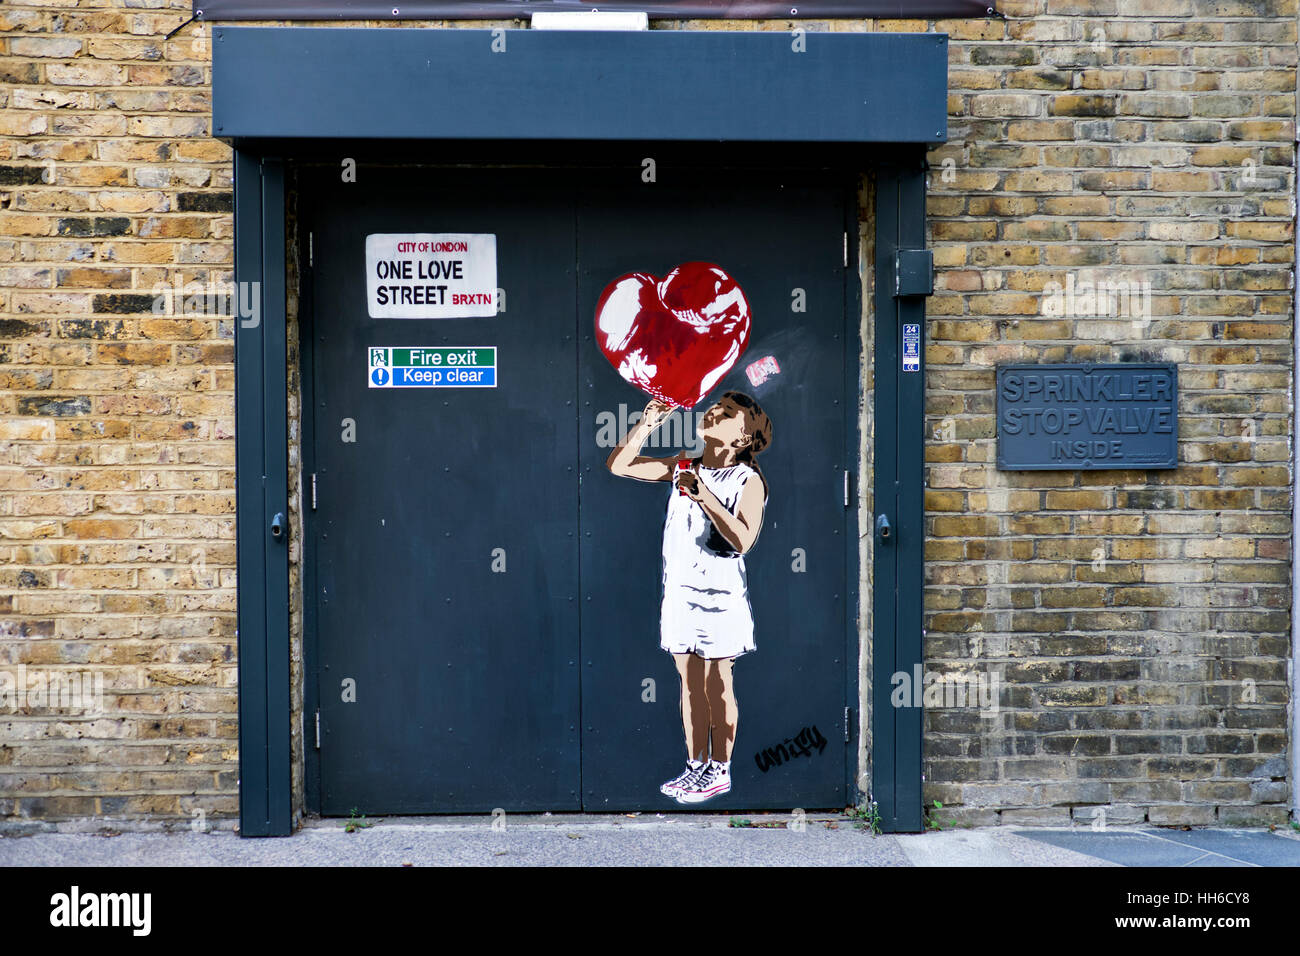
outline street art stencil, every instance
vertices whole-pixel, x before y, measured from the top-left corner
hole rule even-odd
[[[640,419],[608,457],[607,466],[614,475],[649,482],[670,482],[663,533],[660,647],[673,656],[681,686],[681,717],[687,753],[686,769],[659,788],[665,796],[684,804],[701,803],[731,790],[731,761],[739,721],[733,670],[735,659],[756,649],[744,556],[758,541],[769,491],[755,458],[772,442],[772,422],[756,401],[744,392],[727,391],[698,420],[701,451],[696,457],[658,458],[641,455],[642,447],[675,407],[693,408],[717,385],[744,353],[750,334],[750,306],[738,283],[721,268],[708,262],[681,264],[661,280],[638,272],[613,280],[602,293],[596,311],[596,337],[605,356],[624,379],[652,396]]]
[[[690,262],[677,267],[661,280],[645,273],[633,273],[617,278],[604,289],[596,308],[597,339],[606,358],[625,380],[670,406],[690,408],[699,403],[738,361],[750,338],[750,305],[739,285],[723,269],[710,263]]]

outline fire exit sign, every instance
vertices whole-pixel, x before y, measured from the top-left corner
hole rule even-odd
[[[368,349],[368,384],[370,388],[437,387],[496,387],[497,348],[493,346],[458,346],[454,347],[372,347]]]

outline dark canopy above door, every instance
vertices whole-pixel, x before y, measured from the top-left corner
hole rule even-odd
[[[395,7],[390,0],[193,0],[195,17],[211,21],[229,20],[300,19],[306,20],[357,19],[409,20],[454,18],[485,19],[524,17],[536,12],[589,11],[593,5],[575,0],[398,0]],[[774,18],[785,19],[839,17],[850,18],[968,18],[996,15],[994,0],[806,0],[792,3],[788,0],[604,0],[599,10],[643,12],[654,18]]]
[[[610,32],[446,29],[218,27],[213,30],[213,134],[221,139],[400,139],[554,141],[575,140],[844,144],[863,143],[924,144],[944,142],[947,130],[947,36],[942,34],[810,33],[679,31]]]
[[[921,662],[922,500],[922,374],[890,377],[898,364],[900,328],[923,328],[924,288],[905,286],[894,275],[925,246],[925,151],[946,139],[948,37],[942,34],[669,31],[607,32],[458,29],[245,27],[221,25],[213,28],[213,134],[234,145],[235,281],[255,294],[261,311],[235,323],[236,363],[240,814],[244,836],[284,835],[292,831],[289,551],[283,525],[289,508],[286,212],[287,162],[360,162],[359,146],[393,164],[404,151],[455,165],[464,151],[486,150],[492,164],[529,162],[550,143],[574,166],[604,150],[648,143],[692,162],[737,167],[783,155],[786,167],[875,169],[876,218],[874,264],[876,388],[891,397],[875,416],[876,475],[877,502],[894,516],[890,549],[878,548],[874,559],[876,704],[873,717],[872,783],[887,831],[921,829],[921,710],[891,707],[888,675],[911,670]],[[846,221],[843,239],[845,265],[857,256]],[[315,691],[306,686],[303,714],[316,710]],[[283,16],[278,5],[265,5],[260,16]]]

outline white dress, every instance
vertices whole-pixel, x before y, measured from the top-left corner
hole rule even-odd
[[[698,503],[681,493],[671,482],[664,529],[661,619],[661,648],[672,653],[694,653],[706,659],[730,658],[755,650],[753,619],[748,597],[744,557],[726,542]],[[719,470],[696,465],[695,472],[703,485],[713,492],[734,515],[744,485],[757,471],[748,464],[740,463]]]

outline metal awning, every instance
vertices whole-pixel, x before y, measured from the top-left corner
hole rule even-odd
[[[405,150],[453,163],[464,150],[486,149],[492,162],[517,161],[548,147],[587,161],[600,149],[647,142],[682,155],[739,166],[758,157],[795,154],[801,166],[846,164],[875,171],[874,314],[875,390],[889,398],[875,411],[875,471],[876,503],[896,518],[890,547],[876,549],[874,561],[875,734],[894,745],[873,750],[873,786],[889,830],[921,829],[921,709],[892,707],[888,675],[919,668],[922,659],[923,489],[924,374],[899,375],[900,336],[909,328],[921,350],[929,267],[925,246],[925,152],[946,139],[948,41],[944,34],[667,31],[614,32],[460,29],[259,27],[218,25],[213,28],[213,134],[234,144],[235,278],[259,297],[257,317],[235,321],[240,791],[241,835],[284,835],[292,831],[290,575],[285,516],[290,513],[286,205],[293,165],[301,160],[339,162],[341,144],[379,152],[388,163]]]
[[[597,6],[603,11],[631,11],[647,13],[652,18],[798,19],[810,18],[937,19],[998,16],[993,0],[795,0],[607,0],[598,4],[576,0],[193,0],[194,17],[208,21],[239,20],[366,20],[469,19],[524,18],[536,12],[586,12]]]
[[[608,32],[459,29],[258,27],[218,26],[213,29],[213,135],[223,139],[313,139],[564,140],[829,143],[940,143],[946,139],[948,42],[945,34],[807,33],[793,41],[790,33],[689,31]]]

